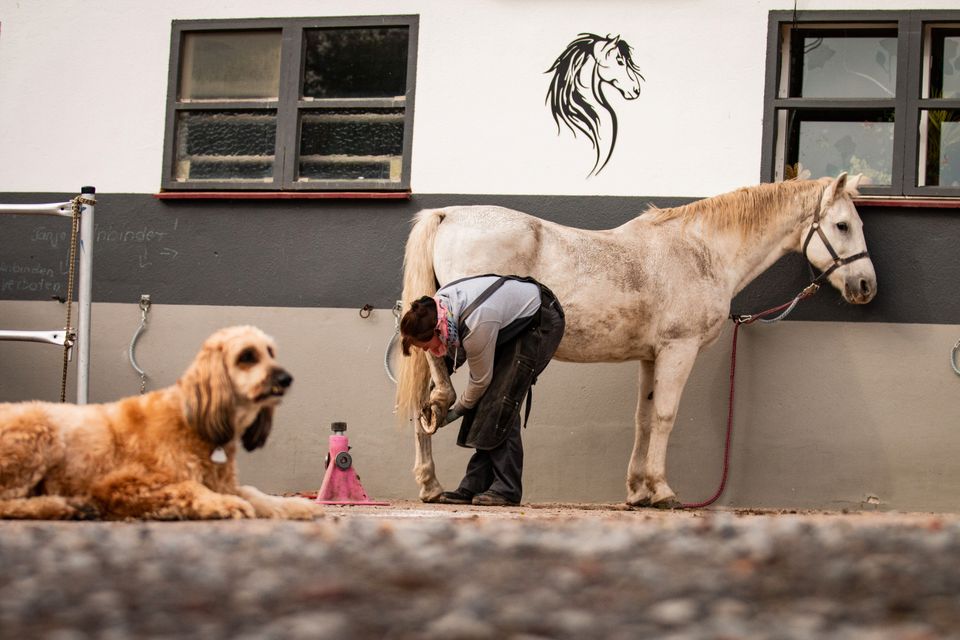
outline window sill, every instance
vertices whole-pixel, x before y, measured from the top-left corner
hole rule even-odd
[[[960,197],[927,197],[905,196],[859,196],[853,200],[858,207],[900,207],[923,208],[937,208],[960,209]]]
[[[301,199],[372,199],[409,200],[412,195],[410,191],[378,192],[351,192],[347,191],[339,192],[255,191],[244,192],[240,191],[168,191],[154,194],[154,198],[161,200],[278,200]]]

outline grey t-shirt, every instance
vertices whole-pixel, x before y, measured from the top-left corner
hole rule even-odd
[[[452,408],[460,413],[475,406],[492,380],[493,369],[497,338],[500,330],[516,320],[532,316],[540,307],[540,288],[534,283],[508,280],[470,313],[464,325],[469,329],[467,337],[461,339],[461,348],[465,354],[469,370],[469,381],[467,386]],[[458,322],[463,311],[492,284],[497,280],[499,276],[486,276],[470,279],[443,287],[437,292],[437,296],[443,298],[448,308]]]

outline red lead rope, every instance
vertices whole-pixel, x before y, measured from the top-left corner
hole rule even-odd
[[[695,503],[683,503],[680,508],[689,509],[697,509],[711,505],[721,496],[725,488],[729,469],[730,447],[732,434],[735,388],[735,378],[738,332],[741,325],[750,324],[765,317],[795,306],[798,302],[811,296],[819,289],[818,285],[811,284],[789,302],[753,315],[743,316],[733,316],[734,328],[732,342],[730,374],[730,386],[728,402],[728,414],[724,448],[722,474],[719,486],[714,494],[707,500]],[[775,320],[783,319],[785,314]]]

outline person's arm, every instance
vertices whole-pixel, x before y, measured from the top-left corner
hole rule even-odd
[[[494,321],[482,321],[470,331],[462,346],[467,355],[467,362],[469,369],[469,380],[466,388],[451,409],[461,415],[467,410],[475,406],[491,382],[493,374],[493,368],[496,349],[496,343],[500,327],[499,323]]]

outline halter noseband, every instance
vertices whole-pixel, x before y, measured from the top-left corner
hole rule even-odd
[[[869,253],[865,250],[859,253],[844,258],[840,258],[830,243],[820,224],[821,213],[819,203],[817,209],[813,217],[813,222],[802,246],[802,252],[807,261],[808,267],[812,281],[811,284],[818,285],[837,269],[848,264],[860,259],[869,257]],[[815,231],[818,235],[833,259],[832,265],[830,266],[818,276],[815,274],[812,263],[807,255],[807,249]]]

